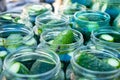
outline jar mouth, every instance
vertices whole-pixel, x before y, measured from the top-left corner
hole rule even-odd
[[[30,40],[33,36],[33,30],[31,28],[27,27],[23,24],[17,24],[19,23],[15,24],[16,23],[12,24],[9,24],[1,26],[1,30],[0,33],[1,35],[0,36],[5,37],[8,37],[6,36],[12,34],[16,33],[17,34],[16,32],[19,32],[20,35],[21,33],[26,34],[22,37],[26,37],[28,38],[24,40],[24,39],[18,42],[13,41],[13,44],[21,43],[22,42]],[[7,34],[4,36],[5,32]],[[7,45],[9,45],[8,43]],[[2,34],[3,34],[3,35],[2,36]],[[16,35],[16,37],[17,37],[17,36]]]
[[[120,45],[120,43],[118,42],[113,42],[102,40],[96,37],[96,35],[101,34],[107,34],[111,33],[120,35],[120,33],[114,30],[110,29],[98,29],[100,30],[96,30],[92,31],[91,35],[92,36],[90,37],[94,39],[91,39],[95,44],[95,40],[96,41],[104,43],[111,44]]]
[[[42,15],[40,15],[36,17],[36,20],[35,21],[36,21],[36,25],[46,25],[46,26],[51,26],[52,25],[52,26],[58,26],[58,27],[61,27],[61,25],[64,25],[67,26],[69,20],[68,20],[68,18],[65,16],[64,15],[55,15],[52,13],[51,15],[47,15],[45,17],[42,17]],[[56,23],[56,24],[55,23],[49,23],[49,21],[55,20],[54,21],[60,21],[60,23]],[[43,15],[45,15],[43,14]],[[48,21],[48,22],[47,21]],[[49,24],[48,24],[49,23]]]
[[[47,40],[47,39],[44,39],[48,37],[49,38],[51,35],[52,37],[51,41],[52,40],[54,40],[54,36],[55,37],[61,32],[65,30],[66,29],[61,29],[57,28],[59,29],[48,30],[42,33],[41,35],[41,39],[39,40],[43,41],[43,43],[50,45],[55,45],[55,46],[59,45],[60,46],[73,46],[73,47],[77,45],[78,44],[83,44],[83,38],[82,34],[78,31],[73,29],[69,29],[72,30],[75,37],[80,38],[78,39],[74,42],[69,44],[53,44],[48,41]],[[45,36],[46,36],[46,37],[45,38]]]
[[[111,51],[115,51],[116,53],[120,53],[117,51],[113,49],[112,49],[110,47],[111,51],[108,50],[103,50],[101,51],[101,50],[95,50],[95,49],[93,50],[91,49],[82,50],[79,48],[79,49],[77,49],[76,51],[74,51],[75,54],[73,54],[72,59],[71,59],[72,67],[74,65],[76,66],[76,68],[84,70],[85,72],[92,73],[92,74],[111,74],[112,73],[118,72],[120,70],[120,68],[114,70],[111,70],[111,71],[95,71],[95,70],[92,70],[83,67],[77,63],[75,57],[78,57],[79,54],[78,54],[78,52],[80,53],[80,52],[92,52],[96,54],[96,53],[102,54],[101,53],[112,58],[114,58],[118,60],[119,60],[117,57],[110,53],[112,53]],[[108,49],[109,49],[109,46]],[[104,52],[104,51],[106,51]],[[88,54],[90,54],[88,53]],[[80,51],[81,50],[81,51]],[[102,51],[103,51],[103,52]],[[95,52],[96,52],[96,53]],[[120,61],[119,62],[120,62]]]
[[[54,75],[54,76],[59,72],[61,64],[60,65],[60,60],[57,54],[56,55],[53,51],[46,49],[46,51],[41,49],[42,50],[34,50],[34,52],[29,51],[21,51],[25,49],[21,49],[21,50],[14,52],[14,53],[7,56],[4,61],[4,70],[8,72],[8,73],[13,75],[14,76],[21,78],[26,78],[24,77],[31,78],[39,78],[37,77],[41,78],[39,77],[44,77],[48,75]],[[51,69],[47,71],[42,73],[32,74],[23,74],[15,73],[9,70],[10,66],[10,63],[14,62],[13,61],[23,57],[26,57],[26,60],[28,56],[31,56],[29,55],[35,56],[42,57],[46,59],[49,59],[54,62],[52,63],[55,63],[55,66]],[[48,50],[50,54],[46,53]],[[51,58],[55,57],[54,58],[54,59]],[[26,49],[28,49],[27,47]],[[25,52],[25,54],[23,53]]]
[[[23,10],[24,11],[26,12],[26,9],[28,13],[28,9],[29,11],[32,7],[33,5],[33,7],[36,6],[38,6],[32,9],[41,8],[47,9],[49,10],[44,12],[44,13],[52,11],[52,9],[50,5],[51,4],[43,3],[33,3],[35,4],[31,3],[27,3],[29,4],[26,4]],[[31,12],[30,15],[37,15],[37,13],[33,12]],[[38,11],[39,11],[39,10],[38,9]]]
[[[74,14],[74,18],[77,20],[81,21],[82,22],[94,23],[98,22],[98,23],[110,21],[110,17],[109,14],[108,14],[104,12],[96,11],[89,10],[87,11],[78,11]],[[79,19],[78,16],[86,16],[86,19],[89,15],[90,18],[90,16],[95,16],[95,19],[99,17],[97,16],[101,17],[102,20],[90,20],[88,19],[89,20],[83,19]],[[91,17],[91,18],[92,18],[93,17]]]

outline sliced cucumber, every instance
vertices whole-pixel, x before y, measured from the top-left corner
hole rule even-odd
[[[111,42],[114,42],[114,37],[110,36],[112,35],[107,34],[103,34],[100,36],[100,40],[101,39]]]
[[[25,66],[19,62],[16,62],[12,64],[10,68],[10,72],[11,71],[15,73],[22,74],[29,74],[29,71],[26,66]]]
[[[108,59],[108,64],[116,68],[120,67],[120,62],[117,60],[113,58],[109,58],[111,59]]]
[[[9,53],[6,51],[0,51],[0,57],[3,58]]]

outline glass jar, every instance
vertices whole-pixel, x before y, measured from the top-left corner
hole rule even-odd
[[[66,15],[64,16],[68,17],[70,24],[71,28],[73,25],[74,21],[74,17],[73,16],[75,12],[80,11],[85,11],[86,10],[86,6],[83,5],[78,3],[73,3],[73,4],[62,6],[59,12],[63,15]]]
[[[34,35],[32,30],[30,29],[32,28],[29,28],[22,24],[5,24],[7,25],[0,26],[0,58],[4,59],[6,55],[15,51],[22,48],[34,46],[38,46],[37,45],[36,41],[33,36]]]
[[[59,58],[54,52],[47,49],[43,49],[45,50],[39,48],[35,48],[29,47],[30,48],[25,48],[17,51],[12,54],[9,55],[5,58],[4,63],[4,68],[3,72],[2,77],[3,80],[5,79],[6,80],[64,80],[64,75],[61,70],[61,64]]]
[[[120,54],[119,52],[113,49],[105,47],[103,48],[102,49],[99,45],[99,48],[90,48],[90,47],[88,48],[86,47],[82,49],[80,48],[75,51],[74,52],[74,53],[71,60],[71,65],[67,68],[67,72],[66,74],[67,80],[119,80],[120,78],[118,78],[120,75],[120,60],[119,60],[117,55],[114,55],[114,53],[116,54]],[[113,62],[115,61],[116,63]],[[119,64],[116,64],[117,63]]]
[[[21,18],[21,13],[19,12],[3,12],[1,13],[0,14],[0,25],[2,26],[3,25],[17,23],[24,24],[28,27],[32,27],[32,25],[29,21],[25,21],[24,19],[24,22]]]
[[[51,4],[43,3],[37,4],[33,3],[35,4],[29,4],[25,5],[25,6],[22,13],[22,19],[25,20],[27,19],[28,20],[33,24],[34,27],[35,24],[35,18],[39,15],[43,15],[41,14],[47,15],[51,14],[52,10],[51,6],[49,5]]]
[[[61,28],[61,29],[53,29],[53,30],[48,30],[44,32],[41,35],[40,41],[42,42],[39,44],[39,47],[40,45],[45,48],[48,48],[48,49],[52,50],[57,53],[60,58],[61,62],[63,63],[63,70],[65,70],[68,64],[68,65],[71,58],[71,55],[74,54],[72,52],[75,50],[79,47],[83,46],[83,37],[81,33],[75,30],[72,29],[67,29],[67,31],[70,30],[73,32],[73,35],[69,35],[69,34],[67,34],[68,35],[63,37],[64,34],[68,33],[66,32],[66,29]],[[74,40],[73,42],[70,43],[65,43],[65,40],[67,40],[66,42],[69,42],[69,40],[71,39],[71,36],[74,36],[74,37],[72,37],[72,39]],[[58,39],[58,36],[59,36],[59,38],[63,38],[62,40]],[[59,43],[54,43],[55,41]],[[61,35],[63,33],[63,35]],[[61,35],[60,37],[59,35]],[[64,41],[62,41],[64,39]],[[69,39],[68,41],[67,39]],[[63,44],[62,42],[64,42]],[[66,38],[68,38],[66,39]],[[57,39],[55,40],[55,39]],[[57,41],[57,40],[59,40]],[[73,38],[74,38],[74,39]]]
[[[69,28],[68,22],[69,24],[68,19],[68,18],[62,15],[58,15],[50,14],[52,15],[47,15],[43,17],[43,16],[40,15],[36,17],[36,19],[35,24],[36,24],[33,29],[34,29],[34,32],[38,41],[39,44],[39,40],[41,33],[47,30],[49,30],[59,28],[67,28],[65,29]]]
[[[104,11],[110,15],[111,19],[111,24],[112,24],[114,19],[117,17],[120,12],[120,0],[94,0],[93,10],[95,10]]]
[[[120,41],[119,43],[120,39],[119,41],[120,37],[120,33],[117,31],[113,29],[109,29],[111,28],[107,29],[102,29],[96,30],[91,33],[91,41],[90,39],[91,44],[95,45],[98,44],[103,46],[107,46],[120,51]]]
[[[80,12],[76,12],[74,15],[74,18],[76,23],[73,27],[77,30],[81,32],[82,32],[82,33],[84,37],[85,42],[89,41],[90,35],[92,31],[98,29],[102,27],[106,27],[106,25],[109,25],[110,17],[107,13],[98,11],[78,11]]]

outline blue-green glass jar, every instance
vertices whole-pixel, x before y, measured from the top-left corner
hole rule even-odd
[[[105,26],[109,25],[110,17],[107,13],[98,11],[78,11],[80,12],[76,12],[74,15],[75,23],[73,27],[74,28],[79,31],[82,32],[82,33],[84,37],[85,42],[87,42],[89,40],[91,32],[94,30],[98,30],[96,29],[107,27]]]
[[[9,80],[64,80],[64,74],[61,70],[61,65],[59,57],[54,52],[47,49],[43,49],[31,47],[32,48],[28,47],[30,48],[26,48],[18,50],[12,54],[9,55],[5,58],[4,63],[4,68],[2,74],[2,79]]]
[[[120,61],[117,55],[114,54],[120,54],[119,52],[113,49],[105,47],[103,48],[99,46],[100,47],[94,48],[89,48],[91,47],[85,48],[87,47],[80,49],[82,48],[77,49],[74,53],[72,57],[70,66],[67,69],[66,75],[67,79],[68,80],[119,80],[119,78],[118,78],[120,75],[119,73],[120,69]],[[116,67],[115,65],[117,63]],[[116,62],[115,64],[114,61]],[[113,65],[112,63],[113,62]],[[113,68],[115,69],[112,69]]]

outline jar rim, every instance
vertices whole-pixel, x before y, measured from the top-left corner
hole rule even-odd
[[[23,74],[15,73],[9,70],[9,67],[11,67],[6,65],[11,64],[7,62],[10,62],[11,57],[13,57],[13,55],[19,58],[19,56],[21,56],[25,53],[21,53],[25,51],[22,51],[19,53],[20,50],[15,52],[12,54],[7,55],[7,56],[4,61],[4,70],[6,70],[11,74],[14,76],[17,76],[21,78],[29,77],[30,78],[43,77],[43,76],[51,74],[53,71],[55,76],[56,73],[55,72],[56,70],[57,74],[59,70],[56,69],[60,69],[61,63],[60,65],[60,60],[57,54],[51,50],[46,49],[44,50],[40,49],[42,50],[39,50],[39,47],[37,51],[36,49],[34,53],[30,51],[28,51],[28,53],[31,52],[31,54],[27,54],[27,56],[31,55],[35,55],[40,57],[41,55],[40,54],[44,55],[44,57],[44,58],[48,58],[54,62],[55,63],[55,67],[46,72],[37,74]],[[57,59],[53,61],[50,57],[50,56],[54,56],[54,58]],[[48,54],[47,53],[47,52],[44,51],[51,51],[49,52],[53,55]],[[14,59],[12,59],[11,62],[15,60],[16,59],[18,59],[16,58]],[[47,57],[45,57],[46,53],[47,55]]]

